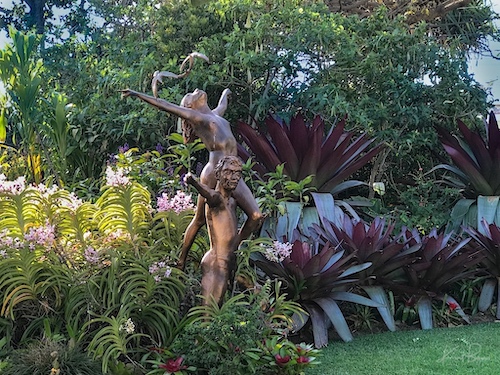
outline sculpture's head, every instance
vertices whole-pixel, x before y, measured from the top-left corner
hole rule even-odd
[[[197,109],[201,104],[207,105],[207,95],[204,91],[196,89],[193,93],[186,94],[182,99],[179,105],[186,108]],[[183,139],[185,144],[193,142],[197,137],[195,133],[192,125],[187,120],[183,119],[179,119],[182,131]]]
[[[220,182],[222,186],[226,190],[235,190],[242,176],[242,163],[239,157],[233,156],[226,156],[221,158],[214,169],[215,176]]]
[[[194,109],[198,109],[204,107],[208,105],[208,101],[206,92],[202,90],[196,89],[191,93],[189,93],[185,95],[181,101],[180,105],[184,107]]]

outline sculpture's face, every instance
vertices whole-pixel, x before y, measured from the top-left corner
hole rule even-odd
[[[194,109],[200,108],[207,105],[208,101],[207,100],[207,94],[203,90],[195,89],[196,90],[191,93],[185,95],[181,102],[181,106]]]
[[[222,186],[225,190],[231,190],[229,191],[235,190],[241,178],[242,174],[242,170],[241,166],[231,163],[226,163],[220,173],[219,179]]]

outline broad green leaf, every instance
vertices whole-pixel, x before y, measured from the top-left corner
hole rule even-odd
[[[363,305],[373,307],[377,307],[377,308],[382,306],[382,304],[373,300],[357,294],[349,292],[337,291],[335,291],[331,293],[331,298],[337,301],[345,301]]]
[[[480,195],[477,199],[477,208],[478,212],[477,217],[478,222],[477,222],[476,226],[481,233],[485,234],[483,225],[481,224],[484,219],[487,224],[493,223],[496,217],[499,204],[500,196],[484,196]]]
[[[370,267],[371,267],[372,263],[370,262],[366,262],[366,263],[355,265],[351,267],[342,273],[339,277],[340,278],[346,277],[362,271]]]

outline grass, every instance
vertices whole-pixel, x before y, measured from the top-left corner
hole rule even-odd
[[[332,342],[322,350],[322,355],[318,359],[321,363],[311,369],[306,375],[427,375],[431,374],[448,375],[456,374],[465,375],[495,375],[500,374],[500,357],[499,353],[500,345],[500,323],[484,323],[452,328],[439,328],[425,331],[418,330],[369,334],[355,338],[351,343]]]

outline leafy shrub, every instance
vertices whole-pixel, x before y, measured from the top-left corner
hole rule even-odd
[[[46,339],[41,341],[36,341],[28,345],[27,349],[19,349],[12,352],[9,361],[9,366],[2,371],[2,374],[9,375],[42,375],[53,374],[82,375],[102,375],[101,364],[97,361],[92,360],[82,349],[66,343]]]
[[[453,161],[454,165],[442,164],[434,168],[453,172],[454,177],[446,176],[442,179],[450,185],[460,189],[465,198],[458,201],[452,210],[450,219],[451,229],[458,230],[461,225],[472,226],[482,232],[482,220],[486,219],[488,223],[500,224],[500,218],[495,215],[499,205],[498,198],[490,198],[500,195],[500,130],[495,115],[491,111],[488,121],[484,120],[485,132],[478,130],[474,131],[468,128],[466,124],[459,120],[457,122],[461,137],[452,136],[447,130],[437,127],[440,140],[444,148]]]
[[[302,311],[295,303],[285,301],[284,295],[280,294],[280,283],[267,283],[258,294],[240,294],[228,299],[220,308],[214,300],[205,306],[194,307],[189,314],[192,320],[179,335],[167,351],[159,350],[163,354],[154,362],[156,369],[149,374],[163,374],[159,369],[177,368],[181,370],[194,371],[198,374],[298,374],[300,369],[310,365],[317,353],[316,351],[304,344],[297,346],[286,339],[286,333],[290,327],[292,313]],[[171,357],[165,362],[164,356]]]
[[[369,225],[361,221],[353,220],[344,214],[344,220],[337,224],[327,221],[324,226],[314,225],[314,230],[316,234],[323,242],[328,241],[354,256],[359,263],[370,263],[370,266],[359,273],[360,280],[357,284],[373,299],[382,304],[378,309],[387,326],[391,331],[396,329],[391,309],[384,289],[388,282],[405,282],[404,267],[414,263],[417,259],[415,254],[421,246],[417,244],[410,247],[407,246],[409,239],[402,240],[400,236],[393,235],[395,223],[388,223],[380,217],[375,218]]]
[[[407,295],[407,307],[416,306],[423,329],[431,329],[433,324],[432,319],[432,301],[444,301],[468,323],[469,319],[453,296],[447,294],[458,280],[464,280],[475,275],[478,271],[477,266],[484,257],[482,251],[469,245],[471,238],[462,239],[450,233],[439,232],[435,229],[423,237],[415,229],[406,233],[406,239],[410,238],[409,246],[420,245],[419,249],[415,254],[418,260],[404,267],[406,278],[404,283],[390,282],[386,284],[395,292],[399,292]]]
[[[478,309],[484,313],[490,307],[494,298],[494,292],[497,291],[497,306],[500,294],[500,229],[495,223],[488,224],[483,220],[483,233],[476,229],[469,227],[464,229],[472,238],[475,244],[482,252],[485,255],[481,262],[481,268],[487,275],[482,287],[478,303]],[[496,316],[497,319],[500,319],[500,308],[497,307]]]

